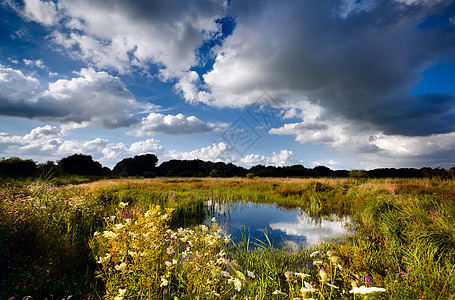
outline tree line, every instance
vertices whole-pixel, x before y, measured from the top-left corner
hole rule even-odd
[[[0,177],[7,178],[23,178],[27,177],[77,175],[84,176],[92,176],[116,178],[133,176],[146,178],[161,177],[281,177],[350,177],[358,179],[365,178],[386,178],[390,177],[411,178],[435,177],[444,178],[455,178],[455,166],[449,169],[439,168],[382,168],[370,170],[332,170],[325,166],[319,166],[312,168],[307,168],[302,165],[285,166],[281,167],[257,165],[248,169],[231,163],[203,161],[198,159],[192,160],[172,160],[164,162],[157,166],[158,158],[155,154],[140,155],[124,159],[117,163],[112,170],[93,160],[92,156],[83,154],[75,154],[70,156],[63,158],[56,163],[49,161],[45,163],[37,163],[30,159],[23,159],[16,157],[0,159]]]

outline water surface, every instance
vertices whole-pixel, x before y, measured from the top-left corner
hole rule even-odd
[[[349,233],[345,226],[349,219],[345,219],[337,220],[337,216],[315,220],[309,217],[308,214],[299,208],[283,208],[276,205],[264,204],[259,204],[248,202],[234,202],[227,204],[221,204],[209,201],[209,212],[207,216],[207,220],[215,217],[222,230],[222,234],[230,234],[233,241],[238,244],[242,239],[242,234],[250,237],[251,242],[268,243],[264,233],[266,233],[272,245],[277,248],[281,248],[288,245],[293,248],[306,247],[314,245],[321,241],[327,241],[331,238],[341,237],[345,234]]]

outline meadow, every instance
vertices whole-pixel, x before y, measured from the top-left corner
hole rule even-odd
[[[21,298],[29,295],[36,299],[315,299],[455,299],[455,180],[436,178],[429,179],[361,179],[233,178],[170,178],[102,180],[74,185],[45,181],[9,181],[2,184],[0,194],[0,299]],[[312,218],[323,218],[330,215],[349,216],[352,221],[351,228],[355,233],[305,249],[276,249],[266,244],[256,245],[246,235],[241,243],[235,244],[222,234],[215,218],[204,224],[208,200],[221,202],[248,201],[259,203],[275,203],[284,207],[302,207]]]

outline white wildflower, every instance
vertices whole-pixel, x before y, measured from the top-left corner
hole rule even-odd
[[[328,280],[328,274],[322,269],[319,270],[319,275],[321,279],[322,283],[323,282]]]
[[[295,275],[303,278],[307,277],[311,277],[312,276],[308,274],[300,273],[296,272]]]
[[[247,270],[247,275],[252,278],[254,279],[256,277],[253,272]]]
[[[237,276],[243,281],[247,280],[246,279],[245,276],[242,272],[238,271],[236,271]]]
[[[276,295],[286,295],[286,293],[284,293],[278,290],[276,290],[271,294]]]
[[[120,230],[124,228],[124,225],[122,224],[115,224],[114,227],[115,232],[116,231]]]
[[[305,281],[304,284],[304,288],[303,286],[300,290],[300,292],[305,293],[310,292],[308,293],[313,293],[318,291],[318,290],[314,288],[311,284]]]
[[[164,278],[161,278],[161,282],[160,287],[163,287],[168,285],[168,280]]]
[[[122,300],[124,296],[125,295],[127,290],[125,289],[119,289],[119,295],[113,299],[116,300]]]
[[[99,257],[97,263],[102,264],[103,264],[108,261],[109,261],[110,257],[111,259],[111,255],[112,254],[108,253],[104,256],[106,257]]]
[[[172,262],[168,261],[165,261],[165,264],[167,267],[171,267],[172,266]]]
[[[104,231],[103,233],[103,237],[107,238],[108,239],[116,239],[118,236],[118,234],[111,231]]]
[[[358,287],[354,287],[351,291],[348,292],[355,294],[368,294],[378,292],[386,292],[386,289],[382,288],[374,287],[367,287],[363,285],[363,286]]]
[[[215,216],[214,218],[213,216],[211,220],[214,224],[216,221]]]
[[[125,271],[127,266],[126,263],[122,262],[121,264],[115,266],[115,269],[118,271],[124,272]]]
[[[332,256],[331,255],[330,260],[333,264],[338,264],[340,260],[341,259],[337,256]]]
[[[240,280],[237,278],[236,277],[233,281],[235,289],[238,291],[242,290],[241,289],[242,284]]]
[[[119,207],[123,208],[129,205],[127,204],[129,203],[121,202],[120,202],[119,205]]]
[[[340,288],[336,286],[329,283],[324,283],[328,286],[336,289],[338,289]]]
[[[310,255],[310,259],[311,258],[319,254],[321,252],[318,251],[314,251],[316,252],[312,252]]]
[[[314,260],[313,265],[319,266],[323,264],[323,262],[321,261],[315,261]]]

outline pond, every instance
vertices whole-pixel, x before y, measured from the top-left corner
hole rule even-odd
[[[346,218],[339,220],[336,216],[332,216],[316,220],[309,217],[308,214],[299,208],[284,208],[276,205],[264,204],[259,204],[248,202],[234,202],[223,204],[209,201],[208,205],[209,209],[207,216],[207,221],[214,217],[222,230],[222,234],[229,234],[234,243],[238,243],[242,241],[242,236],[250,237],[250,242],[268,245],[266,233],[273,247],[278,248],[289,246],[294,249],[312,246],[322,241],[327,241],[331,238],[341,237],[345,234],[350,233],[346,227],[350,220]]]

